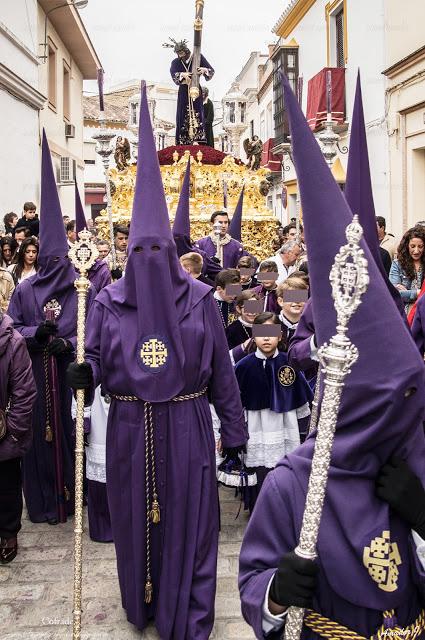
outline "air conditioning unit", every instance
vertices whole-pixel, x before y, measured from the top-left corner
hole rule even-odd
[[[76,161],[69,157],[62,156],[60,157],[59,180],[60,183],[65,183],[74,182],[75,178],[76,168]]]
[[[68,138],[75,138],[75,125],[65,123],[65,137]]]

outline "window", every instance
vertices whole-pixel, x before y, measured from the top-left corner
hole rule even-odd
[[[250,123],[250,135],[251,139],[253,138],[255,134],[254,129],[254,120],[251,120]]]
[[[328,58],[328,62],[327,66],[343,68],[346,64],[347,60],[347,44],[346,13],[345,4],[346,0],[336,0],[326,5],[327,46]]]
[[[85,159],[84,162],[85,165],[95,165],[96,161],[94,160],[89,159],[91,160],[89,160]]]
[[[273,58],[273,91],[274,113],[275,145],[288,142],[289,130],[289,126],[285,109],[280,72],[283,72],[287,77],[294,92],[296,92],[299,71],[298,66],[298,48],[290,48],[280,47]]]
[[[273,137],[273,128],[272,107],[272,102],[269,102],[266,109],[266,134],[265,139],[269,139]]]
[[[70,69],[64,59],[63,64],[63,116],[65,120],[70,121]]]
[[[240,118],[241,123],[245,123],[246,113],[246,102],[239,102]]]
[[[48,76],[48,97],[49,105],[56,108],[56,100],[57,96],[56,89],[57,82],[56,65],[56,47],[49,38],[48,45],[48,70],[47,68]]]

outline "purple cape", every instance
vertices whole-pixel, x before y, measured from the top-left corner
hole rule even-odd
[[[242,404],[245,409],[255,411],[265,409],[278,413],[285,413],[301,407],[313,399],[312,393],[302,373],[296,374],[294,370],[288,366],[287,354],[280,353],[274,358],[270,358],[265,361],[259,358],[254,353],[247,356],[237,363],[235,370],[241,395]],[[284,386],[278,379],[288,370],[291,378]]]
[[[223,264],[222,269],[232,268],[236,268],[240,258],[245,255],[249,255],[238,241],[231,239],[230,242],[223,246]],[[202,250],[210,257],[216,256],[217,248],[210,237],[208,236],[202,238],[195,243],[196,247]]]

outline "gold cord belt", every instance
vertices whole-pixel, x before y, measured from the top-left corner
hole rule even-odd
[[[311,610],[307,610],[304,623],[308,628],[327,640],[368,640],[350,629],[331,620]],[[396,625],[392,627],[388,625],[388,621],[395,616],[395,610],[390,610],[383,613],[384,622],[373,637],[372,635],[369,640],[414,640],[425,630],[425,610],[422,610],[415,622],[405,628]]]
[[[145,604],[151,603],[153,594],[153,588],[151,572],[151,563],[150,542],[151,524],[159,524],[161,514],[156,485],[156,476],[154,442],[154,426],[152,410],[152,403],[144,401],[136,396],[111,394],[110,397],[119,401],[128,402],[144,402],[145,447],[145,474],[146,496],[146,570],[145,593]],[[206,386],[201,391],[174,397],[169,401],[180,402],[195,399],[204,395],[208,391]]]

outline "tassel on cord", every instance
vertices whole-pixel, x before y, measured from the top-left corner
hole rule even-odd
[[[158,524],[160,521],[160,508],[158,500],[158,497],[156,493],[153,494],[152,508],[150,512],[150,517],[152,521],[154,524]]]
[[[45,432],[45,441],[48,442],[52,442],[53,440],[53,432],[51,427],[49,423],[46,425]]]
[[[153,589],[152,583],[150,579],[150,577],[148,577],[145,584],[145,603],[149,605],[152,601]]]

